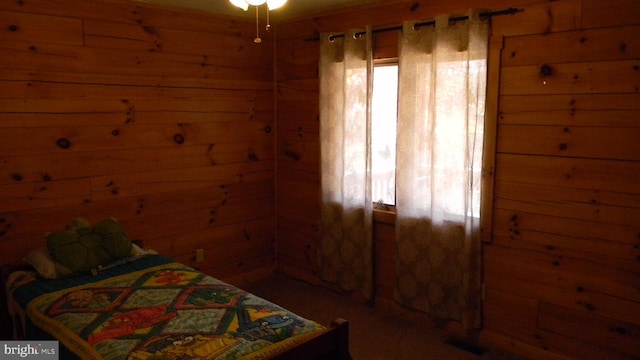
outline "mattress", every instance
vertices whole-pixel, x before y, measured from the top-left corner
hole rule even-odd
[[[160,255],[152,255],[93,274],[88,274],[53,280],[42,279],[33,272],[21,271],[12,274],[7,284],[8,300],[16,337],[24,339],[57,339],[66,352],[82,359],[130,359],[134,360],[169,359],[266,359],[285,352],[328,331],[324,326],[295,314],[269,301]]]

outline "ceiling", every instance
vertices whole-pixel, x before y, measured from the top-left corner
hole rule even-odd
[[[384,2],[386,0],[288,0],[288,2],[282,7],[273,11],[273,17],[279,19],[288,19],[312,14],[316,14],[333,10],[357,5],[372,4]],[[133,0],[153,4],[190,8],[224,15],[243,16],[251,17],[255,16],[255,11],[252,7],[246,12],[230,4],[228,0]]]

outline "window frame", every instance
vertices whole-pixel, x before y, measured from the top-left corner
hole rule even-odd
[[[378,201],[373,201],[374,218],[378,218],[379,221],[389,223],[395,223],[396,205],[394,204],[390,204],[382,203]],[[373,68],[380,66],[385,66],[394,65],[399,66],[399,59],[396,55],[396,57],[377,58],[373,60]],[[394,190],[395,188],[395,178],[398,170],[396,165],[394,167]],[[383,215],[386,213],[392,215],[393,221],[391,221],[388,215]],[[397,122],[397,112],[396,114],[396,124]],[[397,141],[397,135],[396,137],[396,143]],[[378,216],[375,216],[377,212]],[[394,197],[395,200],[395,194]]]

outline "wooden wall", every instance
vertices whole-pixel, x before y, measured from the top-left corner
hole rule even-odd
[[[493,236],[493,242],[484,246],[484,273],[486,286],[485,321],[488,339],[507,345],[513,340],[527,344],[516,349],[534,356],[542,356],[540,349],[579,359],[637,359],[640,355],[640,141],[640,4],[636,1],[606,1],[585,0],[557,2],[554,6],[557,19],[567,19],[542,33],[505,28],[501,62]]]
[[[484,246],[483,273],[486,290],[482,344],[502,347],[531,358],[637,359],[640,355],[640,191],[640,123],[640,4],[635,0],[511,0],[417,1],[387,0],[367,7],[274,23],[278,38],[274,63],[273,42],[267,38],[259,47],[252,43],[254,23],[115,0],[0,0],[0,264],[15,262],[31,248],[43,244],[43,233],[61,228],[68,220],[81,215],[93,221],[114,215],[132,238],[139,238],[158,250],[222,278],[273,267],[276,253],[278,265],[306,279],[315,279],[319,211],[318,34],[323,31],[342,31],[351,27],[397,25],[404,20],[426,20],[442,13],[464,13],[469,7],[497,9],[518,6],[522,12],[493,19],[491,89],[496,137],[493,166],[486,172],[495,182],[491,204],[492,226],[483,230],[490,235]],[[375,213],[378,302],[392,303],[395,243],[392,214]],[[387,34],[377,47],[393,54],[393,37]],[[205,249],[205,263],[192,262],[197,248]],[[278,91],[273,91],[274,64]]]
[[[275,252],[273,80],[273,41],[268,38],[258,47],[253,42],[254,22],[189,11],[157,8],[131,1],[38,0],[0,1],[0,264],[16,262],[30,249],[44,244],[43,233],[62,229],[69,220],[81,216],[93,221],[116,216],[130,237],[144,240],[146,245],[222,278],[275,266]],[[195,264],[194,257],[196,248],[204,248],[205,262]]]
[[[640,141],[640,3],[636,0],[478,1],[387,1],[383,4],[279,23],[277,49],[277,168],[278,264],[301,278],[315,279],[319,210],[318,33],[370,26],[398,25],[403,20],[426,20],[442,13],[463,13],[470,7],[497,9],[515,6],[522,10],[518,14],[494,18],[492,28],[489,120],[497,129],[497,142],[487,144],[492,160],[485,172],[496,181],[486,215],[492,216],[483,250],[483,279],[486,287],[482,344],[499,347],[530,358],[633,359],[640,357]],[[392,303],[395,265],[393,215],[377,212],[375,228],[378,303]],[[377,41],[379,48],[392,54],[395,44],[389,44],[389,34]]]

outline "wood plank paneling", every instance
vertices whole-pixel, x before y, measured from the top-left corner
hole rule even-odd
[[[640,121],[635,127],[619,127],[609,126],[593,127],[567,126],[509,125],[501,125],[500,130],[498,151],[502,153],[574,157],[585,158],[604,159],[627,160],[636,161],[640,160],[640,142],[626,135],[630,132],[637,132],[640,136]]]
[[[488,315],[485,319],[485,323],[490,330],[485,331],[482,336],[484,342],[494,347],[501,348],[511,352],[519,354],[526,359],[587,359],[592,360],[611,359],[632,360],[636,357],[616,351],[607,350],[606,348],[575,340],[571,337],[559,335],[553,332],[538,329],[533,331],[510,319],[498,318]]]
[[[492,265],[492,261],[487,261],[486,280],[492,282],[494,287],[510,293],[517,294],[578,310],[586,311],[620,320],[627,320],[635,324],[640,319],[639,306],[634,291],[640,274],[612,265],[604,265],[577,257],[572,257],[572,252],[554,253],[507,247],[497,243],[496,246],[487,246],[485,252],[488,257],[511,256],[495,262],[499,265]],[[509,273],[509,269],[518,269],[519,274],[527,274],[528,278],[518,278],[513,274]],[[592,275],[591,270],[596,263],[601,271],[596,275]],[[623,294],[623,298],[615,297]],[[615,279],[619,275],[620,280]]]
[[[0,67],[27,71],[32,69],[29,64],[37,62],[51,71],[106,74],[110,75],[123,74],[134,76],[144,72],[154,76],[211,78],[226,79],[255,80],[267,81],[272,75],[270,61],[258,62],[243,58],[239,59],[227,57],[204,54],[199,55],[142,51],[134,51],[123,49],[106,49],[33,42],[27,43],[20,42],[2,41],[0,46],[4,51],[0,53]]]
[[[278,247],[277,254],[278,264],[285,267],[299,269],[315,275],[317,271],[317,261],[320,209],[319,160],[320,162],[318,90],[318,73],[319,49],[317,41],[301,41],[280,39],[277,44],[277,58],[276,74],[278,81],[277,113],[278,117],[276,133],[278,134],[276,149],[277,181]]]
[[[40,154],[28,154],[13,156],[1,156],[0,161],[4,163],[0,184],[20,183],[79,178],[85,176],[103,176],[111,174],[125,173],[133,171],[139,172],[152,171],[158,168],[174,169],[209,166],[213,164],[222,165],[242,162],[250,158],[257,160],[273,160],[273,147],[266,144],[238,143],[222,143],[214,146],[206,145],[199,145],[162,148],[140,148],[117,150],[74,152],[67,154],[60,152]]]
[[[522,328],[528,328],[535,327],[537,319],[535,315],[537,310],[537,301],[529,297],[502,291],[494,288],[486,288],[485,295],[487,299],[484,304],[484,316],[487,317],[507,320]]]
[[[0,197],[0,213],[4,213],[36,208],[53,208],[73,204],[80,204],[91,200],[91,183],[86,179],[74,179],[64,181],[53,181],[45,180],[38,182],[23,184],[16,184],[4,185]],[[14,174],[13,177],[19,183],[19,174]]]
[[[0,204],[0,264],[14,262],[35,246],[44,246],[43,233],[59,229],[78,215],[95,222],[107,217],[116,217],[130,237],[143,239],[147,245],[198,268],[232,278],[239,271],[271,270],[275,264],[275,160],[273,124],[273,41],[268,34],[259,47],[252,42],[254,25],[250,20],[217,17],[203,12],[170,9],[128,0],[0,2]],[[195,249],[205,249],[205,263],[194,263]]]
[[[631,131],[638,127],[638,118],[640,111],[634,109],[632,103],[640,100],[640,96],[611,95],[561,96],[551,95],[553,96],[541,95],[537,96],[503,96],[501,110],[498,120],[500,124],[537,125],[562,125],[569,128],[573,126],[586,126],[596,128],[610,127],[627,128]],[[532,105],[527,108],[525,103],[531,103],[542,104],[545,108],[538,108],[539,105]],[[622,104],[626,99],[628,104]]]
[[[81,19],[77,19],[55,16],[51,16],[3,11],[0,14],[0,28],[4,29],[0,34],[0,40],[5,40],[19,42],[33,41],[36,39],[42,39],[48,43],[53,43],[69,45],[82,45],[83,41],[83,24]]]
[[[468,8],[500,9],[517,6],[517,14],[492,17],[491,60],[495,69],[488,81],[496,90],[491,100],[488,123],[497,129],[493,174],[495,185],[483,208],[492,210],[493,218],[488,224],[492,236],[483,247],[483,273],[485,285],[484,322],[480,340],[485,344],[517,353],[528,359],[637,359],[637,328],[640,324],[640,191],[640,150],[637,140],[640,136],[639,3],[634,0],[483,1],[446,1],[415,2],[391,1],[287,21],[279,26],[276,69],[278,83],[277,114],[278,144],[276,149],[279,221],[278,240],[287,239],[279,249],[278,262],[310,277],[315,276],[314,253],[318,239],[313,236],[320,215],[309,205],[296,205],[297,194],[287,188],[319,191],[319,171],[287,157],[286,152],[292,149],[306,161],[308,156],[319,156],[317,76],[319,37],[325,32],[341,32],[352,28],[397,26],[404,21],[427,20],[444,13],[465,13]],[[393,224],[375,223],[374,228],[377,294],[382,303],[392,303],[395,284],[395,248]],[[381,57],[395,55],[393,31],[377,34],[374,53]],[[306,228],[303,236],[295,227]]]
[[[166,77],[161,75],[141,74],[134,75],[112,74],[84,74],[80,77],[64,72],[34,72],[22,70],[0,69],[0,79],[9,80],[23,80],[29,82],[38,82],[56,84],[62,86],[69,83],[77,84],[122,86],[120,89],[126,90],[133,86],[140,87],[140,92],[133,92],[138,96],[145,94],[144,89],[156,91],[152,96],[156,96],[161,93],[165,94],[173,88],[185,91],[199,92],[209,89],[224,90],[222,94],[227,95],[233,94],[228,90],[246,90],[252,92],[258,90],[264,90],[271,93],[273,86],[272,82],[268,80],[215,79],[209,78],[177,77]],[[13,97],[11,93],[4,93],[3,96]],[[109,90],[114,87],[104,87]]]
[[[637,35],[640,31],[640,26],[621,26],[602,29],[591,29],[576,31],[550,33],[543,37],[536,35],[509,37],[505,42],[501,62],[503,66],[510,66],[555,63],[594,61],[613,61],[625,59],[633,60],[640,58],[640,40]]]
[[[250,162],[246,163],[178,169],[157,170],[141,173],[131,173],[92,177],[93,199],[98,200],[109,198],[113,196],[138,196],[149,191],[156,193],[191,189],[213,185],[226,185],[241,182],[252,183],[273,180],[272,162]]]
[[[588,159],[527,155],[499,154],[497,158],[497,177],[503,181],[533,183],[540,185],[567,187],[588,190],[597,189],[601,191],[606,191],[637,194],[640,190],[637,185],[640,178],[640,163],[627,161],[615,160]]]
[[[393,299],[394,295],[396,280],[395,281],[396,267],[396,257],[395,228],[394,224],[390,224],[374,220],[374,227],[373,229],[374,255],[375,291],[376,297],[382,299]],[[375,220],[376,214],[374,213]]]
[[[635,261],[640,254],[639,250],[635,248],[637,241],[637,230],[632,227],[588,220],[581,220],[571,219],[568,215],[573,211],[565,209],[559,209],[558,213],[546,215],[536,212],[537,207],[524,211],[512,209],[510,205],[523,204],[517,200],[507,204],[507,210],[496,209],[495,227],[500,227],[499,231],[496,231],[496,237],[512,240],[517,244],[521,240],[530,242],[553,249],[558,248],[565,248],[583,252],[583,257],[587,253],[620,260]],[[629,268],[635,268],[636,264],[630,263]],[[505,202],[501,201],[495,205],[499,207]],[[562,216],[563,221],[554,221]]]
[[[558,32],[569,31],[578,29],[582,11],[581,6],[583,0],[566,0],[562,1],[537,1],[517,4],[513,2],[503,5],[503,7],[515,7],[519,9],[518,13],[507,16],[500,16],[492,18],[492,34],[510,37],[532,34],[542,34],[546,35],[551,33]],[[486,8],[486,6],[480,8]]]
[[[204,59],[211,57],[226,61],[235,58],[241,63],[250,62],[252,57],[261,56],[264,52],[262,47],[249,45],[241,34],[231,28],[213,33],[209,30],[205,31],[174,29],[157,26],[134,24],[126,24],[109,21],[101,21],[85,20],[84,25],[84,44],[89,47],[105,49],[118,49],[134,51],[143,51],[198,55],[207,54]],[[211,45],[215,40],[215,46]]]
[[[640,327],[631,323],[623,321],[612,321],[606,318],[595,316],[579,311],[574,311],[544,303],[540,304],[540,315],[539,320],[541,329],[550,330],[561,335],[577,338],[585,342],[597,345],[603,347],[612,348],[622,353],[636,357],[640,355]],[[590,329],[590,331],[582,331],[586,328]]]
[[[634,0],[610,0],[606,1],[592,0],[584,0],[582,26],[585,28],[616,26],[632,24],[637,24],[640,17],[640,4]]]
[[[551,31],[541,36],[534,32],[505,37],[501,61],[496,177],[494,205],[493,244],[484,246],[484,272],[486,287],[503,293],[487,292],[485,311],[494,313],[490,303],[502,301],[502,293],[529,298],[535,302],[528,314],[535,316],[536,323],[516,329],[513,320],[487,313],[486,334],[495,334],[573,358],[600,359],[630,359],[639,356],[637,328],[640,324],[640,294],[637,286],[640,282],[640,235],[638,186],[640,171],[635,139],[640,135],[638,123],[640,76],[637,61],[640,49],[638,21],[630,19],[637,11],[637,4],[625,0],[606,2],[585,0],[575,7],[578,17],[574,31]]]
[[[503,68],[502,73],[501,91],[504,95],[569,94],[608,93],[632,93],[640,90],[640,68],[637,60],[621,60],[617,61],[611,61],[572,63],[563,63],[547,65],[550,69],[551,75],[545,76],[542,69],[543,64],[530,66],[516,66]]]

